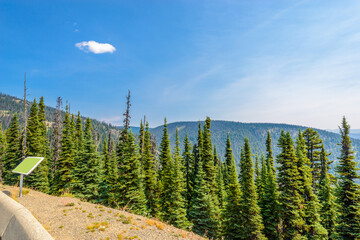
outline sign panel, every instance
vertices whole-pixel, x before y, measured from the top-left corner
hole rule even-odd
[[[42,157],[28,157],[26,158],[11,172],[25,175],[28,175],[42,162],[44,158]]]

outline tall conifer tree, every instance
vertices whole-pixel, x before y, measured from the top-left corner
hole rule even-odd
[[[20,136],[19,128],[19,124],[17,114],[14,114],[14,115],[10,124],[10,128],[6,131],[6,151],[3,162],[4,166],[3,178],[4,184],[13,185],[18,183],[19,176],[17,174],[13,174],[12,171],[21,161],[22,159],[22,147],[21,149],[22,144]]]
[[[319,183],[319,199],[322,207],[320,208],[321,223],[326,229],[328,232],[328,239],[336,239],[336,220],[337,214],[335,200],[336,199],[333,193],[333,187],[331,186],[331,182],[328,170],[330,166],[328,165],[329,161],[327,157],[328,155],[325,150],[324,146],[323,144],[320,155],[321,163],[321,175]]]
[[[203,164],[199,164],[198,170],[198,174],[196,175],[193,195],[191,201],[189,212],[189,217],[193,224],[192,231],[200,235],[209,237],[210,238],[216,238],[218,235],[218,222],[214,219],[216,219],[216,214],[214,210],[213,202],[209,193],[208,185],[205,181],[205,174],[203,170]]]
[[[241,207],[241,192],[236,170],[234,157],[233,157],[229,135],[228,134],[226,149],[226,157],[225,155],[226,160],[225,164],[227,169],[227,193],[225,209],[223,215],[223,229],[224,235],[226,239],[243,239],[242,233],[244,225],[240,216],[242,210]]]
[[[131,131],[127,133],[125,140],[122,144],[122,156],[118,156],[120,164],[118,174],[119,178],[118,183],[118,197],[120,205],[131,209],[131,211],[137,214],[145,215],[147,212],[146,204],[147,204],[144,190],[144,186],[143,177],[141,169],[141,162],[140,156],[138,152],[138,147],[135,141],[135,137]]]
[[[320,153],[322,142],[322,141],[319,136],[318,132],[313,129],[309,128],[307,128],[304,132],[303,134],[305,141],[307,152],[307,157],[310,161],[310,165],[312,172],[312,185],[314,192],[317,192],[318,184],[318,182],[320,178],[320,173],[321,169],[320,164]]]
[[[144,137],[144,145],[143,160],[144,182],[145,195],[147,199],[147,207],[151,216],[158,217],[159,207],[159,189],[157,184],[156,173],[156,169],[155,158],[152,153],[151,136],[148,123],[146,122]]]
[[[193,154],[191,152],[191,148],[192,148],[188,137],[186,133],[184,140],[184,146],[183,157],[185,164],[185,171],[186,187],[186,191],[187,209],[189,209],[190,205],[190,203],[193,193],[195,178],[195,163]]]
[[[93,202],[100,196],[98,191],[100,184],[101,179],[100,176],[100,162],[98,154],[96,147],[93,141],[92,126],[91,121],[88,117],[85,125],[84,144],[83,151],[80,153],[78,162],[74,168],[76,179],[76,183],[73,188],[78,191],[75,192],[76,196],[82,199]]]
[[[68,111],[66,111],[63,126],[63,131],[59,158],[56,163],[56,170],[54,175],[53,186],[52,190],[54,194],[60,195],[66,191],[70,191],[70,186],[72,182],[72,176],[73,176],[72,172],[74,165],[74,158],[75,152],[74,139],[73,137],[74,135],[70,120],[70,115]]]
[[[282,131],[278,142],[278,146],[280,149],[280,153],[277,157],[277,163],[279,164],[278,171],[278,182],[280,194],[279,199],[280,208],[279,209],[279,214],[281,221],[280,236],[278,237],[285,239],[306,239],[302,234],[305,222],[302,216],[301,206],[302,200],[300,192],[301,190],[299,179],[299,174],[296,155],[293,142],[290,133]]]
[[[225,153],[225,165],[224,169],[225,169],[224,179],[225,187],[227,187],[229,179],[228,176],[229,173],[230,175],[230,167],[232,163],[234,160],[233,151],[232,151],[230,139],[229,134],[227,134],[227,139]]]
[[[317,197],[314,193],[312,185],[312,177],[311,170],[309,166],[310,162],[306,155],[307,151],[306,150],[305,140],[300,129],[296,141],[296,148],[297,164],[299,173],[300,187],[300,193],[302,197],[303,208],[301,210],[303,211],[304,215],[305,224],[304,229],[304,233],[308,238],[313,239],[327,239],[327,232],[325,228],[321,225],[319,212],[321,205],[320,205]]]
[[[256,187],[254,181],[254,173],[253,162],[251,156],[251,151],[248,139],[245,138],[244,150],[244,154],[241,160],[240,168],[241,172],[241,180],[240,184],[243,195],[241,202],[241,214],[244,228],[243,226],[241,233],[241,239],[266,239],[262,233],[264,226],[263,226],[261,217],[260,213],[260,209],[257,203],[257,198]]]
[[[341,128],[339,127],[342,139],[341,144],[341,154],[339,158],[339,163],[336,170],[339,176],[338,181],[338,194],[337,199],[339,207],[339,211],[337,231],[340,239],[360,239],[360,198],[359,185],[354,181],[359,179],[357,164],[354,160],[355,159],[354,152],[352,149],[351,141],[349,136],[350,128],[349,124],[347,122],[345,117],[343,117]]]
[[[0,122],[0,183],[4,182],[3,181],[2,174],[4,170],[3,165],[4,158],[5,152],[5,136],[2,130],[2,125]]]
[[[182,174],[180,163],[180,154],[179,149],[176,149],[175,154],[176,158],[174,159],[172,158],[169,138],[168,135],[166,119],[165,118],[164,125],[163,135],[160,147],[160,156],[159,156],[161,165],[160,174],[160,183],[161,188],[160,199],[161,217],[163,220],[180,228],[185,228],[189,226],[189,223],[186,218],[186,205],[184,197],[183,199],[184,185],[184,180]]]
[[[264,228],[263,232],[268,239],[275,239],[273,240],[279,239],[278,233],[279,225],[278,227],[279,221],[279,201],[278,203],[279,194],[277,186],[276,174],[274,165],[272,149],[272,142],[270,132],[267,132],[266,147],[266,160],[267,174],[264,187],[264,196],[263,205],[261,211]]]

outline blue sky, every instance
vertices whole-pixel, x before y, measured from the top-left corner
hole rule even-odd
[[[151,126],[161,125],[165,116],[169,122],[188,120],[203,120],[207,115],[213,119],[247,122],[272,122],[296,124],[326,129],[336,129],[345,114],[353,128],[360,128],[360,1],[314,0],[309,1],[281,0],[276,1],[264,0],[235,1],[229,0],[209,1],[133,1],[14,1],[0,0],[0,92],[22,97],[23,75],[26,70],[28,78],[29,98],[44,96],[46,103],[54,107],[57,96],[69,101],[74,112],[80,110],[83,115],[121,125],[125,104],[125,97],[129,88],[132,93],[132,125],[137,125],[145,114]],[[89,50],[88,40],[110,45],[92,45]],[[94,48],[106,53],[93,53]]]

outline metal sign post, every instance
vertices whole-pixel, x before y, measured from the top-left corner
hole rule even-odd
[[[22,174],[20,174],[20,186],[19,197],[22,197],[22,193],[23,183],[23,179],[24,175]]]
[[[20,186],[19,197],[22,197],[23,179],[25,174],[26,176],[28,175],[42,162],[44,158],[42,157],[27,157],[11,172],[20,174]]]

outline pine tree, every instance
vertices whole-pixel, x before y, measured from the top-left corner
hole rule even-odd
[[[2,125],[0,122],[0,183],[4,182],[3,181],[2,175],[4,170],[3,161],[4,161],[5,149],[5,136],[2,130]]]
[[[186,187],[186,191],[187,209],[189,210],[191,198],[192,198],[194,188],[195,176],[195,163],[194,158],[192,153],[191,155],[191,145],[188,137],[186,133],[184,140],[184,146],[183,157],[185,164],[185,171]]]
[[[297,164],[299,173],[300,187],[300,193],[302,197],[303,206],[302,210],[304,214],[305,225],[304,228],[304,233],[308,238],[313,239],[327,239],[327,232],[325,228],[321,225],[319,212],[321,205],[320,205],[317,197],[314,193],[312,185],[312,177],[311,170],[309,166],[310,164],[309,160],[306,156],[307,151],[306,150],[305,140],[300,129],[296,141],[296,150]]]
[[[275,239],[273,240],[279,239],[278,233],[279,215],[279,204],[278,200],[279,198],[279,194],[277,186],[276,175],[273,158],[272,151],[271,136],[269,132],[267,132],[266,147],[266,161],[267,173],[265,182],[264,187],[264,197],[263,204],[261,212],[264,228],[263,232],[268,239]]]
[[[262,221],[260,213],[260,209],[257,203],[257,198],[256,187],[254,181],[254,173],[253,162],[251,158],[251,151],[248,139],[245,138],[244,150],[244,154],[240,164],[241,180],[240,184],[243,195],[241,202],[241,213],[243,225],[246,227],[242,228],[241,235],[242,239],[265,239],[265,238],[261,231],[264,227]]]
[[[318,182],[320,178],[320,151],[322,143],[322,141],[319,137],[319,136],[318,132],[310,128],[308,128],[304,131],[303,135],[305,139],[305,141],[307,152],[307,157],[310,161],[310,166],[312,170],[312,186],[315,193],[317,192],[318,184]]]
[[[65,192],[70,190],[70,186],[72,182],[72,176],[73,176],[72,172],[74,165],[74,161],[75,149],[73,135],[74,137],[73,131],[70,120],[70,115],[68,111],[66,111],[65,117],[63,125],[63,130],[61,144],[60,153],[59,158],[56,163],[56,170],[54,175],[53,186],[52,192],[57,195],[60,195]]]
[[[149,126],[147,122],[146,123],[144,138],[144,145],[143,160],[144,182],[144,188],[145,194],[147,201],[147,208],[151,216],[157,217],[159,210],[159,189],[157,184],[156,173],[156,169],[155,158],[152,153],[151,134],[149,130]]]
[[[14,185],[18,183],[19,175],[11,172],[21,162],[22,158],[22,144],[20,136],[19,128],[19,124],[17,114],[14,114],[9,128],[6,133],[6,151],[3,162],[4,166],[3,178],[4,184],[10,185]]]
[[[351,141],[349,136],[350,128],[349,124],[347,122],[345,117],[343,117],[341,128],[339,127],[342,139],[341,146],[341,154],[339,158],[339,163],[337,167],[338,179],[338,194],[337,199],[339,207],[339,211],[337,231],[340,239],[360,239],[360,207],[359,198],[360,200],[359,185],[354,181],[359,178],[357,164],[354,160],[355,159],[354,152],[352,149]]]
[[[319,200],[322,207],[320,208],[321,223],[326,229],[328,232],[328,239],[336,239],[336,220],[337,214],[335,200],[336,199],[333,193],[333,189],[331,185],[330,177],[328,172],[330,166],[328,165],[329,161],[327,157],[329,154],[325,150],[324,146],[323,144],[320,155],[321,165],[321,174],[319,184]]]
[[[302,235],[302,231],[305,223],[302,217],[301,205],[302,199],[300,193],[299,173],[297,165],[297,160],[295,152],[294,145],[289,132],[285,134],[283,130],[278,141],[278,146],[281,152],[277,157],[277,163],[279,164],[278,171],[278,182],[280,194],[279,197],[279,214],[281,221],[281,227],[279,237],[285,239],[306,239]]]
[[[120,165],[118,172],[119,177],[118,182],[118,197],[120,205],[129,208],[133,212],[137,214],[145,215],[147,213],[146,204],[146,199],[144,191],[143,174],[142,176],[140,157],[138,151],[138,147],[135,141],[135,137],[131,131],[127,133],[125,140],[122,144],[123,147],[122,152],[123,156],[118,156]]]
[[[241,192],[236,171],[235,162],[232,152],[230,140],[228,135],[227,143],[226,148],[226,166],[228,174],[227,177],[227,194],[225,208],[223,215],[223,229],[224,235],[226,239],[243,239],[242,233],[244,226],[242,220],[240,216],[242,210],[241,207]]]

